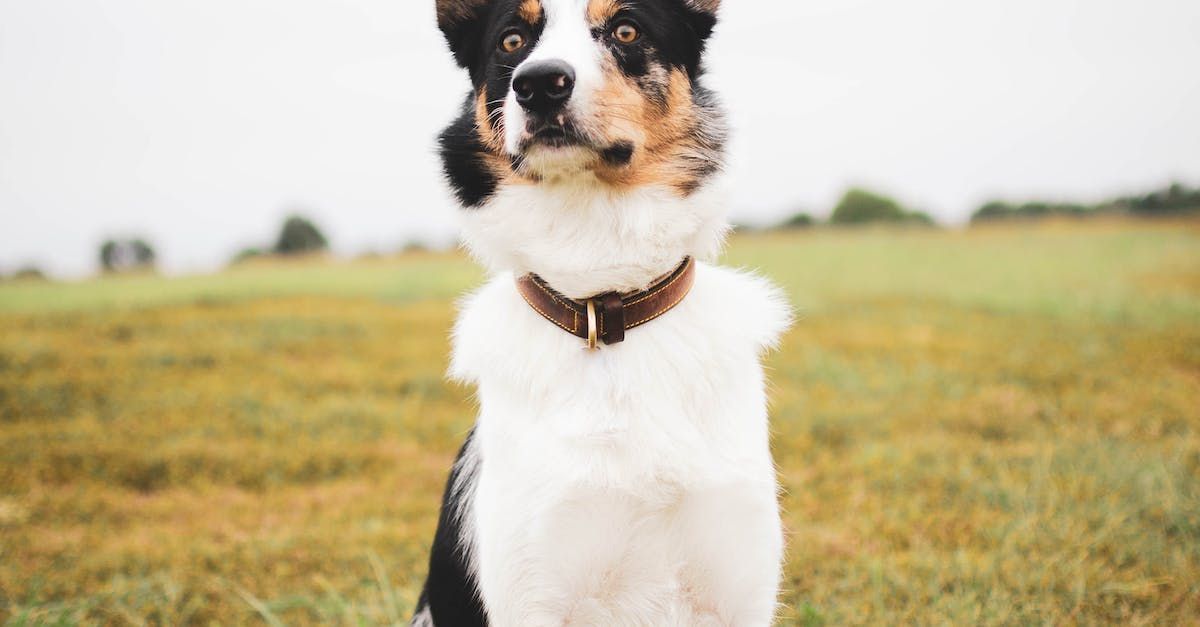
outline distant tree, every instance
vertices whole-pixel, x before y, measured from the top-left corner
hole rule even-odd
[[[1132,212],[1141,215],[1166,215],[1200,210],[1200,189],[1190,189],[1181,183],[1173,183],[1167,189],[1155,191],[1140,197],[1125,199]]]
[[[1097,207],[1076,203],[1061,203],[1053,207],[1055,213],[1067,217],[1084,217],[1096,211]]]
[[[39,268],[35,266],[26,266],[17,270],[11,277],[15,280],[41,281],[47,278],[43,271]]]
[[[1180,183],[1175,183],[1170,186],[1168,194],[1175,206],[1184,210],[1191,210],[1200,209],[1200,188],[1190,189]]]
[[[1017,208],[1017,214],[1022,217],[1035,218],[1046,217],[1052,213],[1050,204],[1045,202],[1035,201],[1025,203]]]
[[[324,251],[328,248],[328,241],[321,232],[310,220],[294,214],[285,221],[273,250],[274,254],[285,255],[295,255],[306,254]]]
[[[936,226],[937,224],[935,220],[927,213],[920,211],[910,211],[905,213],[903,221],[905,223],[917,226]]]
[[[1128,214],[1131,209],[1130,205],[1127,200],[1118,198],[1102,202],[1094,207],[1089,207],[1090,211],[1083,216],[1090,216]]]
[[[1097,207],[1074,203],[1052,203],[1041,201],[1033,201],[1018,205],[1011,204],[1003,201],[991,201],[982,206],[972,214],[971,222],[975,224],[1005,220],[1020,219],[1032,220],[1050,217],[1086,217],[1097,213]],[[1106,209],[1112,205],[1105,204]]]
[[[122,272],[136,270],[152,269],[156,262],[156,253],[152,246],[143,239],[135,238],[134,239],[112,240],[105,241],[101,246],[99,255],[101,267],[107,272]]]
[[[150,267],[156,264],[157,258],[156,252],[150,244],[142,239],[134,239],[130,244],[135,265],[138,267]]]
[[[400,250],[401,254],[420,253],[429,252],[429,246],[423,241],[416,239],[412,239],[402,245]]]
[[[231,261],[231,264],[237,264],[242,263],[265,256],[267,253],[260,248],[256,247],[247,247],[237,252]]]
[[[1015,216],[1015,207],[1003,201],[989,201],[983,205],[972,214],[971,219],[971,223],[977,223],[1009,219]]]
[[[866,190],[855,188],[847,191],[836,206],[830,218],[832,224],[861,224],[875,222],[898,222],[904,219],[906,213],[899,203],[892,199]]]
[[[886,196],[858,188],[847,190],[830,216],[830,222],[834,224],[862,224],[878,222],[904,224],[919,226],[935,226],[936,222],[932,217],[923,212],[907,210],[898,202]]]
[[[119,244],[114,240],[106,240],[101,246],[99,254],[101,267],[106,271],[113,271],[116,267],[119,261]]]
[[[815,219],[810,215],[806,213],[797,213],[792,216],[780,224],[778,228],[787,229],[804,229],[813,227],[816,223]]]

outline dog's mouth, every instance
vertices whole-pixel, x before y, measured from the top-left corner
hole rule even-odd
[[[538,147],[553,148],[588,147],[592,144],[576,127],[571,121],[560,116],[558,119],[542,122],[531,121],[527,127],[527,133],[521,143],[522,153]]]
[[[610,171],[629,167],[633,162],[637,147],[633,141],[622,138],[609,138],[594,133],[590,124],[583,123],[564,109],[551,114],[528,115],[523,122],[523,131],[511,152],[514,165],[522,171],[535,177],[591,171]]]
[[[520,153],[527,157],[542,150],[549,151],[540,156],[546,157],[560,154],[560,151],[575,149],[587,151],[598,157],[600,163],[609,167],[624,167],[631,163],[635,150],[635,145],[631,141],[599,142],[589,137],[567,118],[561,117],[548,121],[530,121],[527,127],[527,133],[520,143]]]

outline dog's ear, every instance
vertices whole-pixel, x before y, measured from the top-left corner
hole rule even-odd
[[[445,37],[458,64],[462,67],[470,69],[480,45],[481,32],[483,19],[491,3],[491,0],[436,0],[436,9],[438,25]]]
[[[686,4],[691,8],[698,11],[715,15],[718,12],[720,4],[720,0],[686,0]]]
[[[693,13],[692,27],[702,40],[707,40],[711,35],[716,24],[721,0],[684,0],[684,5]]]

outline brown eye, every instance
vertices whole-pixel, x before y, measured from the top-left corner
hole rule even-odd
[[[516,52],[525,46],[525,39],[519,32],[513,31],[504,36],[500,46],[502,50],[508,53]]]
[[[639,38],[640,34],[636,26],[628,22],[622,22],[615,27],[612,33],[614,39],[623,44],[630,44],[634,42]]]

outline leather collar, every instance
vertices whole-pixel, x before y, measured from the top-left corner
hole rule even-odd
[[[669,275],[645,290],[624,295],[613,292],[603,294],[581,301],[565,297],[554,290],[541,278],[531,273],[517,279],[517,288],[524,300],[540,315],[564,330],[588,342],[588,348],[597,348],[597,338],[608,345],[624,342],[626,331],[654,320],[678,305],[691,290],[695,279],[695,261],[689,256]]]

